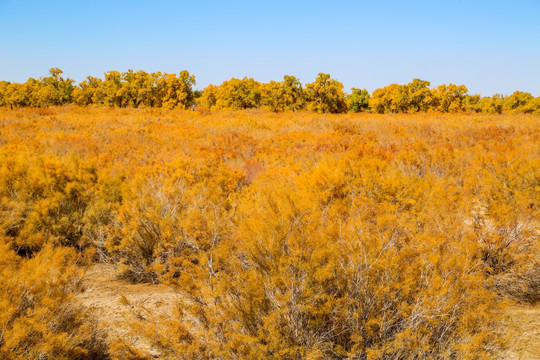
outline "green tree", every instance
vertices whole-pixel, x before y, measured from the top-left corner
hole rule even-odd
[[[370,93],[365,89],[352,88],[352,94],[347,95],[347,99],[349,111],[354,112],[368,111],[370,107],[369,103],[370,99]]]

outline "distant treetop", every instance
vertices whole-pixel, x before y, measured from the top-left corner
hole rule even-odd
[[[329,74],[319,73],[315,81],[303,87],[298,78],[286,74],[282,81],[259,82],[251,78],[225,80],[221,85],[210,85],[202,91],[192,89],[196,83],[195,76],[184,70],[177,74],[128,70],[127,72],[107,71],[103,79],[90,76],[76,86],[71,78],[62,78],[63,71],[57,68],[50,68],[50,76],[37,79],[30,78],[24,83],[11,83],[0,80],[0,106],[13,108],[22,107],[43,107],[73,104],[84,106],[130,107],[151,107],[187,109],[197,106],[210,110],[238,110],[258,108],[276,112],[305,110],[323,113],[337,113],[370,111],[378,113],[453,112],[469,111],[474,112],[500,113],[504,110],[526,113],[540,113],[540,97],[535,98],[529,93],[517,91],[510,96],[496,95],[482,98],[478,95],[469,95],[466,85],[443,84],[433,88],[428,80],[414,79],[408,84],[393,84],[377,89],[371,94],[365,89],[353,88],[350,94],[344,92],[342,83],[332,78]]]

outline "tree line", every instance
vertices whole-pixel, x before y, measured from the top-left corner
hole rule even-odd
[[[276,112],[306,110],[321,113],[337,113],[370,111],[377,113],[455,112],[498,113],[505,111],[524,113],[540,113],[540,98],[526,92],[517,91],[509,96],[498,94],[488,97],[482,97],[477,94],[469,94],[466,85],[445,84],[433,88],[428,80],[415,79],[407,84],[393,84],[377,89],[371,95],[366,89],[352,88],[351,93],[346,93],[341,82],[332,78],[329,74],[319,73],[315,81],[304,86],[296,76],[285,75],[282,81],[263,83],[247,77],[241,79],[233,78],[218,85],[211,84],[203,90],[195,90],[195,76],[184,70],[177,74],[128,70],[127,72],[107,71],[103,79],[89,76],[77,85],[74,80],[62,77],[63,71],[57,68],[51,68],[49,76],[37,79],[31,78],[24,83],[0,81],[0,105],[11,108],[26,107],[44,107],[68,104],[120,107],[148,107],[188,109],[197,106],[211,110],[236,110],[258,108]]]

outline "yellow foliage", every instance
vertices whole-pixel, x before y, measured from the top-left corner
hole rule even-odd
[[[74,294],[79,291],[81,274],[74,261],[77,257],[75,251],[64,248],[53,248],[50,244],[45,247],[31,259],[20,258],[9,248],[9,244],[2,239],[0,243],[0,296],[0,329],[0,358],[8,360],[25,359],[106,359],[108,351],[92,321],[74,299]]]
[[[245,77],[241,79],[233,78],[218,85],[211,84],[202,91],[192,89],[196,83],[195,76],[184,70],[177,75],[158,72],[148,73],[142,70],[121,72],[117,71],[107,71],[102,79],[91,76],[74,86],[74,80],[61,78],[62,71],[57,68],[50,68],[50,77],[30,78],[24,83],[12,83],[0,80],[0,105],[11,108],[28,107],[46,107],[70,104],[89,106],[127,107],[136,108],[194,109],[200,105],[204,111],[220,109],[235,110],[258,108],[279,112],[305,109],[320,113],[343,113],[347,111],[356,112],[369,109],[378,113],[410,113],[434,111],[448,113],[467,111],[502,114],[503,108],[512,113],[540,113],[540,97],[535,98],[529,93],[517,91],[510,96],[496,95],[481,98],[477,95],[468,95],[468,90],[464,85],[446,84],[430,89],[430,81],[414,79],[408,84],[392,84],[375,90],[371,97],[367,91],[352,87],[350,95],[344,92],[342,83],[323,73],[319,73],[315,81],[306,85],[305,90],[297,77],[286,74],[281,82],[260,83],[252,78]]]
[[[85,251],[120,265],[123,276],[134,281],[164,282],[178,289],[181,298],[172,317],[141,320],[134,329],[166,358],[289,359],[498,358],[507,340],[498,315],[504,307],[503,294],[520,301],[538,302],[538,205],[539,199],[538,116],[533,114],[428,114],[421,112],[436,99],[443,112],[464,107],[463,89],[451,86],[429,91],[427,83],[419,80],[400,90],[416,103],[415,114],[323,114],[307,112],[265,112],[261,110],[210,112],[185,111],[177,102],[173,109],[67,107],[0,109],[0,213],[2,285],[10,290],[0,294],[9,336],[0,341],[0,351],[39,351],[61,359],[89,354],[78,329],[88,325],[80,317],[71,338],[47,316],[62,319],[73,316],[72,294],[77,291],[75,267],[68,259],[82,257]],[[299,90],[298,83],[287,77],[283,82],[257,86],[252,79],[236,80],[224,86],[231,95],[242,86],[252,86],[278,110],[297,110],[291,102],[269,101],[274,91]],[[109,350],[111,358],[147,358],[146,352],[118,340]],[[218,103],[216,87],[199,99],[201,106],[231,108],[252,107],[233,102]],[[17,310],[20,289],[36,292],[31,310]],[[110,72],[106,80],[113,89],[123,75]],[[40,332],[37,340],[28,332],[28,320]],[[309,86],[313,96],[326,94],[319,86]],[[145,74],[129,73],[136,83]]]

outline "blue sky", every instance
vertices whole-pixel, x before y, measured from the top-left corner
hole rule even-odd
[[[87,75],[101,76],[108,70],[142,69],[148,71],[178,72],[185,69],[196,75],[198,89],[235,77],[250,76],[260,81],[279,80],[286,74],[296,75],[304,84],[313,81],[318,72],[324,72],[343,82],[346,89],[357,87],[373,90],[391,83],[406,83],[416,77],[431,81],[433,85],[450,82],[467,85],[470,92],[485,95],[497,93],[509,94],[518,89],[540,96],[540,0],[486,1],[481,0],[407,1],[280,1],[135,1],[47,1],[0,1],[0,80],[24,81],[29,77],[45,76],[50,67],[59,67],[71,78],[81,82]]]

